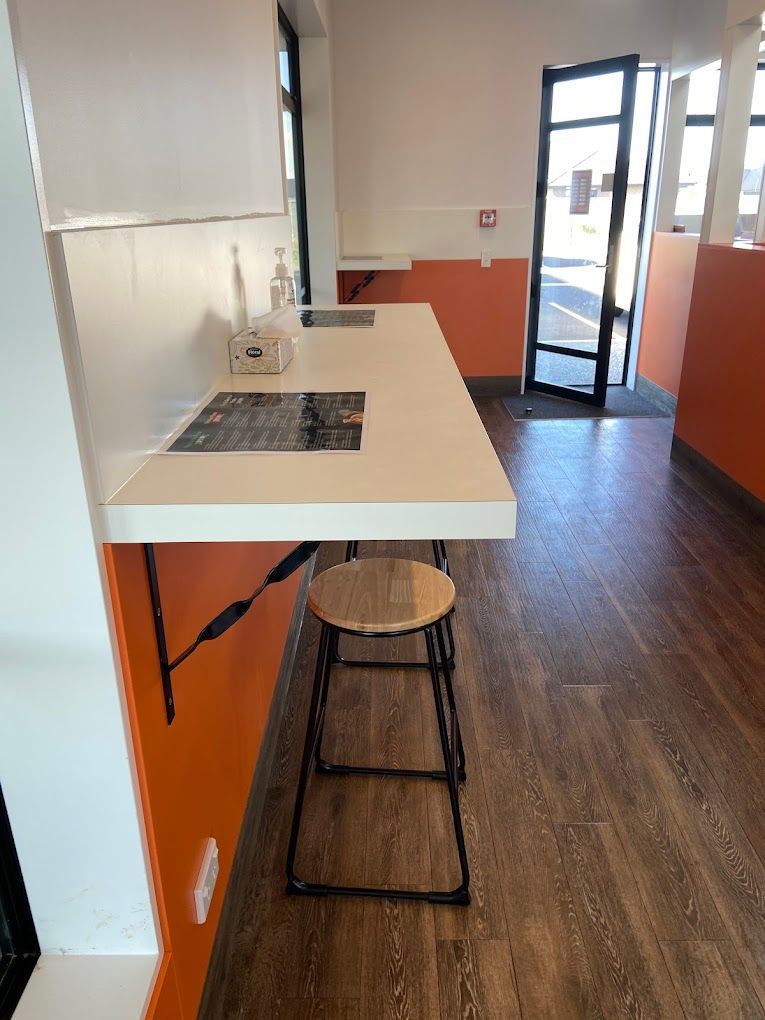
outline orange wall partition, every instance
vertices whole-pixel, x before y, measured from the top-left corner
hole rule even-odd
[[[172,674],[177,718],[167,726],[144,553],[142,545],[111,545],[104,548],[121,658],[165,954],[148,1015],[156,1020],[192,1020],[196,1017],[217,924],[295,602],[299,575],[269,589],[255,602],[249,614],[219,640],[204,645]],[[233,600],[249,595],[269,570],[291,547],[283,543],[188,544],[157,545],[155,551],[170,658],[182,651],[208,621]],[[211,836],[218,840],[220,873],[206,924],[195,924],[192,895],[206,841]]]
[[[760,500],[765,500],[765,344],[763,337],[761,297],[765,281],[765,248],[748,245],[701,245],[699,249],[676,418],[675,433],[682,440]]]
[[[646,289],[637,372],[641,375],[676,397],[679,390],[698,247],[698,237],[692,235],[658,232],[653,235]]]
[[[430,303],[461,374],[466,377],[520,376],[522,372],[528,281],[528,259],[494,259],[490,268],[482,269],[478,260],[416,260],[409,271],[384,271],[355,298],[357,303],[396,303],[423,302]],[[339,274],[340,301],[345,301],[352,288],[364,278],[365,272],[346,271]]]

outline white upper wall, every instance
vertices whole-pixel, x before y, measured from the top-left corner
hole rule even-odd
[[[300,38],[321,37],[326,36],[329,23],[329,13],[328,0],[280,0],[280,4],[294,30]]]
[[[44,219],[50,227],[88,227],[285,212],[280,137],[281,107],[277,85],[274,0],[113,0],[101,4],[86,0],[14,0],[16,48],[28,92],[27,115],[34,123]]]
[[[765,10],[765,4],[760,0],[728,0],[727,8],[726,27],[731,27],[755,19],[760,18]]]
[[[332,0],[338,190],[339,209],[401,209],[529,205],[535,178],[542,67],[547,64],[570,63],[639,52],[644,60],[670,60],[674,7],[665,0],[563,0],[418,0],[417,4],[406,0]]]
[[[672,66],[672,77],[682,76],[699,67],[720,59],[722,51],[722,41],[728,4],[726,0],[676,0],[676,12]]]

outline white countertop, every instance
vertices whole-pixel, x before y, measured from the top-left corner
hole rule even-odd
[[[515,535],[516,504],[514,495],[461,378],[429,304],[376,306],[376,322],[373,328],[313,328],[304,330],[294,359],[281,375],[225,375],[212,390],[279,392],[364,390],[367,394],[365,443],[359,453],[155,454],[100,508],[104,542],[235,541],[454,538],[511,538]]]

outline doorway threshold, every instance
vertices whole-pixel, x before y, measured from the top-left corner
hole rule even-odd
[[[618,418],[623,417],[672,417],[667,411],[623,385],[608,386],[605,408],[597,407],[560,397],[529,390],[525,393],[503,397],[503,404],[515,421]]]

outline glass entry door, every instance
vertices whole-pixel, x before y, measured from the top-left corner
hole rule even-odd
[[[619,250],[623,228],[639,57],[632,55],[599,62],[545,70],[543,79],[542,110],[526,374],[526,388],[555,394],[598,406],[605,406],[615,316]]]

